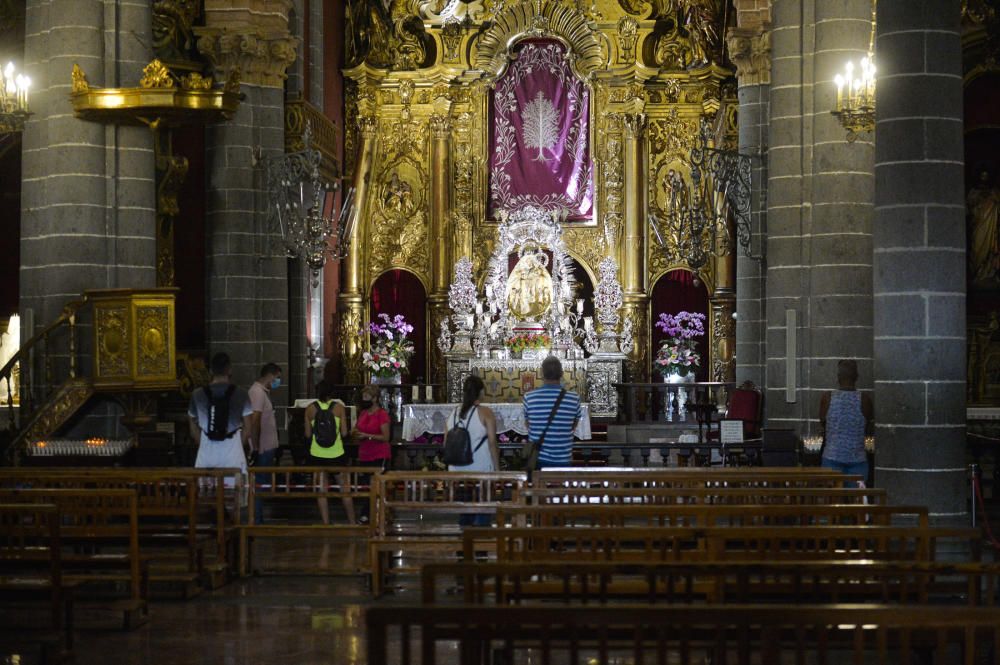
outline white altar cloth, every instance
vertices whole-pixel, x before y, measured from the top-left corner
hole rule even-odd
[[[444,434],[446,427],[446,420],[459,404],[404,404],[403,409],[402,440],[410,442],[422,434]],[[525,420],[523,404],[519,402],[512,403],[493,403],[481,405],[493,410],[496,416],[498,433],[513,431],[523,435],[528,435],[528,428]],[[591,429],[589,404],[583,403],[581,407],[582,415],[574,432],[575,437],[581,440],[590,440],[592,435]]]

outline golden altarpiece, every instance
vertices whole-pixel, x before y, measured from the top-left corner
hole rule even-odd
[[[498,222],[488,210],[491,91],[521,40],[552,39],[566,47],[574,71],[588,86],[594,207],[590,218],[563,226],[566,254],[579,263],[596,286],[600,262],[610,256],[618,264],[622,295],[621,317],[635,334],[627,360],[628,377],[640,381],[650,373],[650,293],[658,278],[672,269],[691,269],[676,235],[652,233],[647,214],[667,206],[666,177],[671,170],[688,173],[688,158],[704,118],[712,119],[731,139],[735,132],[735,106],[724,108],[723,83],[732,73],[720,65],[722,17],[711,0],[585,0],[476,0],[392,0],[385,11],[361,0],[347,4],[345,170],[354,183],[358,215],[338,299],[340,351],[348,382],[365,381],[361,363],[370,289],[381,274],[394,268],[412,272],[427,290],[427,352],[434,382],[444,382],[446,362],[434,339],[449,315],[448,292],[455,263],[469,256],[475,281],[481,287],[497,242]],[[695,273],[707,287],[711,306],[709,326],[709,375],[714,381],[733,381],[735,251],[726,240]],[[406,196],[385,195],[402,188]]]

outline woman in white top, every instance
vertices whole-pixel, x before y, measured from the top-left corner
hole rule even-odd
[[[485,393],[483,380],[479,377],[472,375],[466,378],[463,387],[463,403],[449,416],[446,426],[448,430],[457,426],[465,427],[468,431],[473,452],[473,460],[471,464],[461,466],[449,465],[449,470],[459,472],[488,472],[499,470],[499,450],[497,440],[495,415],[490,408],[479,405]],[[466,513],[459,516],[459,526],[490,526],[492,519],[491,515],[483,513]],[[477,498],[469,494],[473,489],[459,488],[456,499],[473,501]]]
[[[462,466],[450,465],[448,470],[462,472],[487,472],[499,470],[499,450],[497,441],[495,413],[490,409],[480,405],[485,395],[485,388],[483,380],[479,376],[471,375],[465,379],[463,387],[463,403],[449,417],[446,423],[446,432],[456,426],[461,426],[468,430],[473,451],[473,460],[471,464]]]

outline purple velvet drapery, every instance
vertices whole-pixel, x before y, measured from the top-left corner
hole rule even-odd
[[[593,184],[589,140],[589,89],[572,71],[564,45],[554,40],[525,40],[515,50],[516,56],[494,89],[492,106],[489,209],[492,217],[499,210],[512,210],[528,205],[550,210],[568,210],[570,219],[590,218],[593,204]]]

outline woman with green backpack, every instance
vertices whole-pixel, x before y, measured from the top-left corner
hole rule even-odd
[[[305,418],[305,436],[309,444],[309,466],[347,466],[347,459],[345,455],[344,440],[349,432],[349,425],[345,407],[340,401],[334,399],[334,385],[325,380],[317,385],[317,400],[306,409]],[[323,524],[329,525],[329,510],[327,497],[321,497],[317,500]],[[342,498],[348,523],[354,524],[354,511],[353,502],[348,495]],[[322,471],[317,474],[317,487],[324,492],[329,486],[327,472]],[[348,492],[350,488],[348,473],[341,473],[339,479],[341,491]]]

